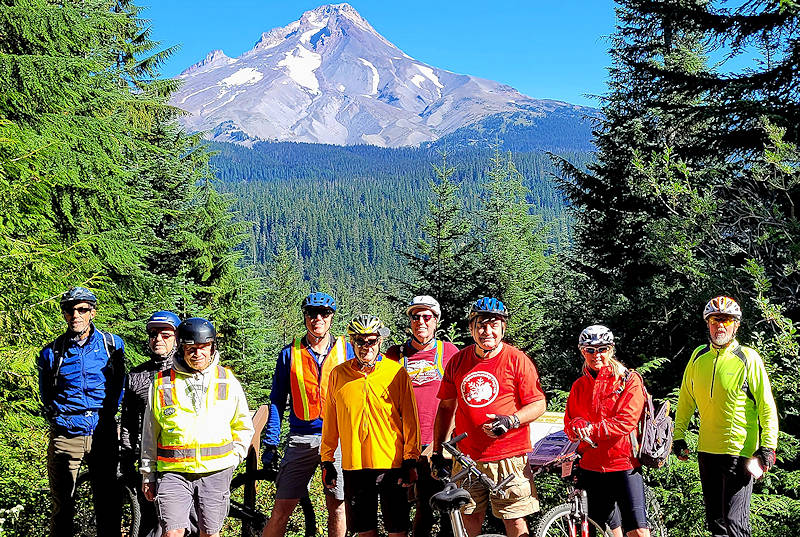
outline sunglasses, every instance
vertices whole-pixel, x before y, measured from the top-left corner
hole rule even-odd
[[[590,347],[582,347],[582,350],[588,354],[593,355],[597,353],[604,353],[608,351],[611,347],[609,346],[593,347],[589,346]]]
[[[435,317],[431,314],[411,314],[409,318],[413,321],[419,321],[421,320],[427,323],[428,322]]]
[[[329,309],[319,309],[309,308],[304,311],[305,316],[311,319],[314,319],[320,316],[323,318],[327,318],[333,315],[333,311]]]
[[[175,337],[175,334],[169,332],[157,330],[147,332],[150,339],[156,339],[160,336],[165,340]]]
[[[708,322],[711,323],[724,326],[729,326],[735,323],[735,319],[732,317],[712,316],[708,318]]]
[[[377,344],[380,338],[375,338],[354,338],[354,342],[357,346],[362,347],[371,347]]]
[[[81,314],[79,315],[84,315],[92,310],[94,308],[83,306],[82,307],[62,308],[63,314],[68,315],[72,315],[76,313]]]

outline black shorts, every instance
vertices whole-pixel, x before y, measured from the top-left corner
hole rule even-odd
[[[600,525],[607,524],[612,530],[622,526],[624,533],[641,528],[648,528],[643,478],[641,472],[637,470],[629,470],[606,472],[597,472],[580,469],[578,476],[578,486],[587,492],[589,517]]]
[[[410,508],[407,489],[398,484],[400,473],[399,469],[382,470],[368,469],[343,471],[344,487],[348,526],[351,532],[358,533],[377,529],[378,523],[377,516],[379,496],[385,530],[389,533],[408,532]]]

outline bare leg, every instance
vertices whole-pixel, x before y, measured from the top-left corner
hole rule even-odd
[[[332,495],[326,495],[326,505],[328,512],[328,537],[345,537],[347,528],[346,519],[346,510],[344,500],[338,500]]]
[[[509,537],[525,537],[529,535],[527,524],[525,518],[522,517],[514,519],[504,519],[503,521],[506,531],[506,535]]]
[[[270,518],[262,533],[262,537],[283,537],[286,533],[286,528],[290,516],[299,502],[299,499],[276,499],[272,510]]]
[[[466,514],[462,515],[464,526],[467,532],[470,537],[474,537],[480,534],[481,527],[485,516],[485,511],[483,512],[476,512],[468,515]]]

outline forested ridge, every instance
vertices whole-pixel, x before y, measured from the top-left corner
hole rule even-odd
[[[403,339],[403,306],[414,294],[433,294],[444,305],[443,336],[464,344],[467,305],[480,295],[498,295],[512,311],[507,337],[536,361],[551,410],[559,410],[581,366],[575,343],[581,327],[602,321],[615,331],[621,361],[641,371],[655,398],[675,401],[680,376],[693,348],[708,341],[700,314],[707,299],[720,293],[734,296],[745,309],[739,340],[761,352],[772,382],[781,425],[777,467],[755,486],[752,514],[754,535],[795,535],[800,522],[800,385],[797,381],[800,309],[800,83],[800,7],[792,1],[618,0],[616,32],[611,36],[608,89],[594,127],[594,154],[553,145],[553,152],[518,152],[528,144],[466,145],[472,134],[421,149],[395,149],[259,143],[253,148],[205,143],[175,126],[177,111],[166,103],[176,82],[159,76],[159,65],[172,51],[152,41],[139,7],[131,0],[66,1],[0,0],[0,287],[0,534],[25,535],[44,532],[48,503],[44,467],[47,430],[36,392],[35,357],[41,347],[64,330],[57,297],[70,285],[85,285],[99,294],[97,326],[122,335],[131,366],[144,359],[146,317],[159,308],[209,317],[220,329],[222,361],[234,369],[254,407],[266,401],[276,351],[300,330],[299,300],[312,288],[332,292],[340,304],[335,331],[357,312],[377,313],[392,326],[394,342]],[[662,504],[671,535],[705,535],[696,458],[647,473]],[[545,507],[561,500],[564,491],[554,479],[537,482]],[[314,496],[322,520],[322,499]]]

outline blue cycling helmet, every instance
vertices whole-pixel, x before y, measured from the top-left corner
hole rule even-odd
[[[181,322],[179,317],[174,313],[170,311],[159,311],[154,313],[153,313],[147,322],[146,327],[148,331],[152,328],[169,327],[173,329],[177,329]]]
[[[60,301],[62,307],[69,304],[84,302],[90,303],[92,306],[96,306],[97,302],[97,298],[91,291],[86,288],[77,286],[78,287],[72,287],[62,294]]]
[[[332,296],[322,292],[311,292],[303,301],[301,307],[302,311],[308,308],[328,308],[335,312],[337,309],[337,305]]]
[[[484,297],[477,300],[472,306],[469,315],[470,322],[475,317],[481,315],[496,315],[506,319],[510,316],[508,310],[501,300],[491,297]]]

